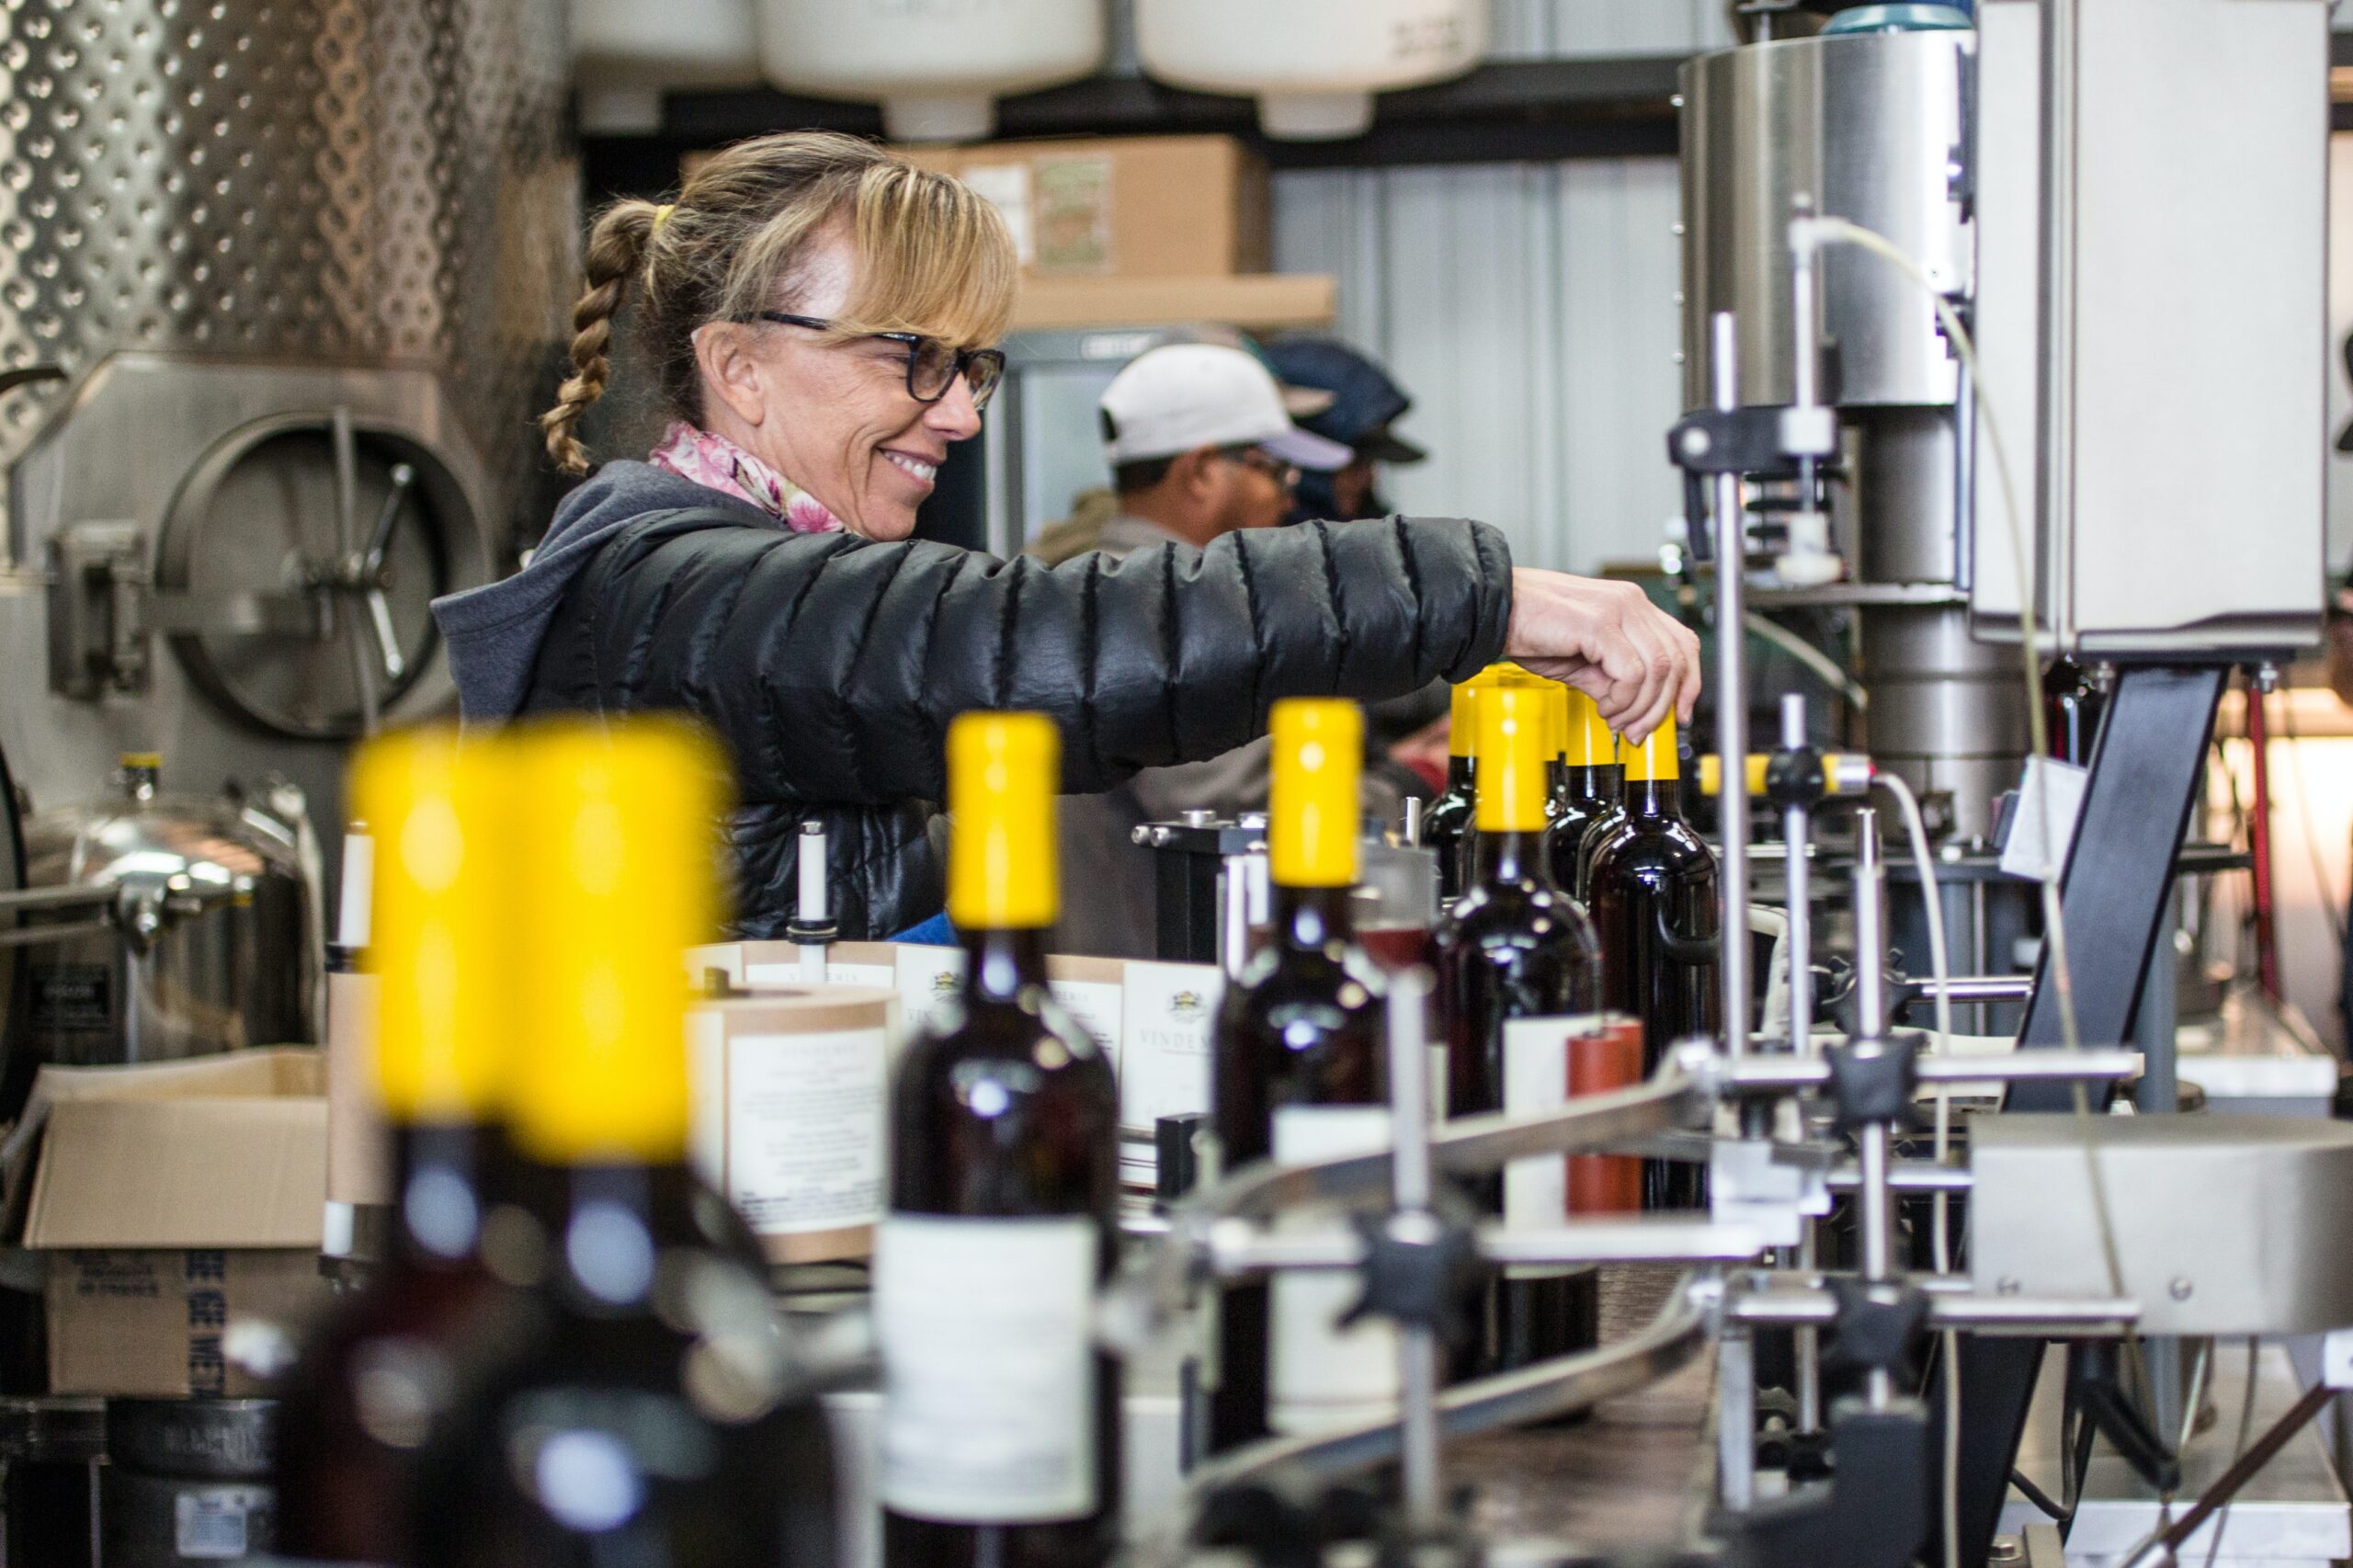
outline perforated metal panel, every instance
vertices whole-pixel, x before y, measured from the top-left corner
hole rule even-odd
[[[568,72],[561,6],[537,0],[0,0],[0,364],[59,363],[74,381],[113,349],[132,348],[425,365],[438,369],[494,474],[529,455],[529,414],[540,395],[573,272],[578,197],[562,113]],[[0,406],[0,463],[13,462],[63,389],[17,394]]]

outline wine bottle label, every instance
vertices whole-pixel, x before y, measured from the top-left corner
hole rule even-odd
[[[1394,1325],[1384,1319],[1363,1319],[1344,1328],[1337,1322],[1362,1295],[1360,1281],[1350,1270],[1279,1273],[1272,1282],[1269,1337],[1269,1425],[1279,1434],[1308,1434],[1394,1415],[1399,1392],[1398,1341]],[[1289,1106],[1275,1110],[1272,1153],[1279,1161],[1299,1161],[1367,1153],[1386,1147],[1390,1140],[1390,1110],[1381,1106]],[[1324,1223],[1313,1215],[1278,1220],[1277,1229]]]
[[[1503,1026],[1504,1109],[1510,1115],[1532,1115],[1560,1108],[1568,1100],[1568,1040],[1571,1035],[1594,1033],[1602,1027],[1599,1014],[1538,1016],[1506,1020]],[[1507,1230],[1542,1230],[1559,1227],[1567,1217],[1567,1156],[1551,1155],[1517,1160],[1506,1168],[1504,1220]],[[1515,1264],[1506,1267],[1506,1278],[1536,1278],[1565,1271]]]
[[[874,1318],[884,1373],[881,1493],[884,1506],[903,1515],[941,1522],[1004,1524],[1084,1518],[1098,1507],[1096,1360],[1090,1336],[1099,1247],[1097,1224],[1086,1217],[1017,1219],[947,1217],[892,1212],[879,1226],[874,1267]]]
[[[726,1194],[756,1234],[784,1235],[872,1224],[883,1207],[887,1031],[870,1028],[797,1034],[745,1034],[726,1040]]]

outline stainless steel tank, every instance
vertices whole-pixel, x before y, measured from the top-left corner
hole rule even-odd
[[[38,814],[27,826],[28,881],[36,887],[88,889],[110,894],[108,919],[78,921],[81,936],[33,945],[27,956],[26,1042],[40,1061],[85,1065],[176,1059],[251,1046],[313,1041],[322,969],[316,865],[296,800],[271,800],[267,790],[210,797],[162,794],[154,757],[127,756],[113,797],[85,807]]]
[[[7,470],[9,517],[0,551],[0,665],[19,676],[0,712],[0,740],[38,806],[74,802],[119,750],[159,748],[191,779],[280,773],[300,783],[324,821],[337,822],[345,743],[374,723],[446,710],[452,690],[425,607],[434,594],[489,578],[543,510],[531,415],[550,394],[577,271],[577,168],[565,121],[569,71],[563,0],[46,0],[0,13],[0,368],[53,364],[63,378],[0,393],[0,464]]]
[[[1709,405],[1708,322],[1720,310],[1735,312],[1741,403],[1770,406],[1791,401],[1795,338],[1787,226],[1796,197],[1885,235],[1923,266],[1945,292],[1964,300],[1974,289],[1974,236],[1967,207],[1966,85],[1975,35],[1961,30],[1814,36],[1739,47],[1699,58],[1682,68],[1686,406]],[[1825,390],[1845,427],[1844,482],[1833,491],[1833,530],[1853,571],[1849,583],[1757,597],[1757,603],[1847,604],[1859,616],[1859,664],[1870,697],[1868,745],[1875,758],[1904,774],[1964,842],[1990,835],[1997,796],[2015,785],[2028,738],[2016,653],[1972,641],[1967,622],[1970,561],[1958,361],[1942,336],[1927,295],[1886,261],[1850,247],[1832,247],[1820,269]]]

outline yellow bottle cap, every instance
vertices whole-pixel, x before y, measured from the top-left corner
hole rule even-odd
[[[1572,767],[1614,767],[1619,761],[1617,739],[1592,698],[1575,688],[1567,688],[1568,731],[1564,752],[1565,760]]]
[[[370,825],[374,846],[370,925],[364,967],[379,978],[380,996],[373,1077],[383,1111],[393,1123],[448,1125],[488,1120],[496,1113],[512,1028],[514,898],[521,881],[503,745],[494,741],[461,746],[454,727],[436,727],[391,734],[367,744],[353,764],[349,792],[352,812]]]
[[[720,913],[717,827],[725,809],[726,762],[700,731],[660,719],[634,719],[606,725],[568,720],[520,732],[507,755],[523,806],[522,961],[511,982],[523,997],[509,1106],[512,1133],[527,1155],[551,1164],[670,1163],[685,1157],[688,1129],[685,948],[716,938]]]
[[[1480,695],[1475,824],[1480,832],[1538,831],[1545,826],[1550,736],[1544,710],[1546,699],[1542,692],[1519,684],[1492,687]]]
[[[1536,687],[1543,699],[1544,718],[1547,731],[1546,755],[1549,761],[1563,758],[1567,751],[1570,722],[1570,688],[1561,683],[1539,676]]]
[[[153,751],[125,751],[119,754],[118,767],[126,769],[160,769],[162,763],[161,753]]]
[[[1680,778],[1677,722],[1671,714],[1639,744],[1626,744],[1621,750],[1628,781],[1677,780]]]
[[[1358,879],[1358,784],[1363,744],[1363,716],[1355,702],[1335,699],[1285,699],[1272,709],[1272,760],[1268,846],[1270,877],[1276,884],[1301,888],[1351,887]]]
[[[1038,713],[974,712],[961,716],[950,725],[948,743],[949,789],[951,821],[947,912],[954,925],[965,930],[1040,928],[1052,925],[1059,912],[1053,801],[1059,786],[1059,736],[1051,720]]]
[[[1450,689],[1450,708],[1449,749],[1449,758],[1467,758],[1474,754],[1476,725],[1476,699],[1484,678],[1483,672],[1470,680],[1453,686]]]

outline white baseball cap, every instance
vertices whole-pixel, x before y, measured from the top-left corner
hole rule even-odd
[[[1282,392],[1271,372],[1253,356],[1241,349],[1210,344],[1176,344],[1150,349],[1124,366],[1099,400],[1107,460],[1114,467],[1131,462],[1170,457],[1203,447],[1258,446],[1285,462],[1317,472],[1336,471],[1352,460],[1351,449],[1296,426],[1286,410]]]

